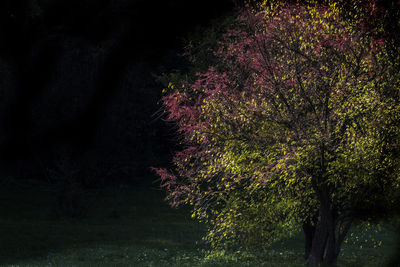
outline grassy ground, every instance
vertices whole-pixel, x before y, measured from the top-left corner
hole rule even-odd
[[[85,218],[77,219],[62,219],[57,216],[54,192],[47,186],[31,182],[18,183],[9,182],[0,186],[0,266],[158,266],[305,266],[302,257],[302,249],[303,241],[301,233],[291,239],[274,244],[270,250],[264,253],[248,252],[226,254],[219,252],[207,257],[204,251],[205,247],[201,242],[201,237],[204,233],[205,227],[191,220],[188,212],[183,209],[177,210],[171,209],[162,201],[163,195],[161,191],[147,187],[122,187],[111,189],[88,191],[85,197],[89,212]],[[362,225],[352,229],[339,261],[339,266],[385,266],[389,258],[395,255],[395,232],[393,228],[387,227],[380,229],[375,226]]]

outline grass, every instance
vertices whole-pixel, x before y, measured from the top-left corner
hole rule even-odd
[[[11,180],[0,187],[0,266],[151,266],[305,266],[302,256],[303,250],[303,239],[301,233],[293,238],[276,243],[266,252],[250,252],[226,253],[222,251],[216,252],[212,255],[205,253],[206,246],[200,241],[205,231],[205,226],[190,219],[190,214],[186,209],[173,210],[163,202],[163,192],[147,186],[130,186],[88,191],[85,196],[88,209],[88,216],[78,219],[68,219],[57,216],[55,194],[51,187],[35,182],[17,182]],[[342,251],[339,261],[339,266],[384,266],[395,253],[396,245],[394,228],[387,227],[380,229],[375,226],[362,225],[352,229]]]

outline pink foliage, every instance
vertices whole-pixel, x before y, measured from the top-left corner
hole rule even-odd
[[[336,22],[334,16],[327,18],[322,15],[329,9],[320,9],[322,20],[311,21],[311,15],[299,6],[289,6],[274,18],[265,18],[262,13],[244,12],[240,20],[247,27],[237,27],[226,32],[213,54],[218,59],[219,65],[210,67],[206,72],[196,74],[193,82],[186,82],[185,86],[163,97],[164,106],[168,114],[167,119],[176,123],[178,130],[183,136],[182,143],[186,148],[175,153],[173,160],[177,168],[177,175],[173,175],[165,169],[153,169],[161,178],[162,186],[170,192],[169,199],[174,206],[189,200],[198,206],[207,199],[199,193],[198,185],[205,181],[211,184],[222,181],[221,177],[229,176],[227,168],[221,163],[215,165],[216,170],[199,178],[199,173],[205,170],[204,163],[215,159],[217,154],[213,152],[215,134],[211,126],[218,127],[220,140],[228,139],[233,136],[245,137],[260,143],[267,142],[263,136],[259,136],[258,124],[246,119],[247,114],[252,118],[285,124],[290,131],[286,135],[294,138],[309,135],[306,131],[311,124],[317,130],[320,122],[317,114],[325,96],[334,92],[324,81],[337,74],[337,70],[330,67],[344,53],[355,50],[359,45],[361,34],[350,32],[342,25]],[[280,171],[284,171],[286,167],[273,162],[263,170],[261,175],[252,177],[262,183],[266,183],[269,177]],[[374,49],[384,44],[384,39],[378,39],[370,45]],[[345,98],[348,92],[342,87],[335,90],[339,96]],[[288,162],[296,157],[291,153],[280,158]],[[222,190],[227,186],[223,183],[219,190],[210,185],[207,191]],[[329,31],[326,26],[333,24],[337,26],[337,31]],[[278,136],[274,136],[274,142],[287,142]],[[244,112],[236,107],[243,107],[245,102],[247,106]],[[305,41],[310,45],[299,48]],[[305,91],[303,82],[308,85]],[[266,105],[272,110],[265,110]]]
[[[156,172],[156,174],[160,176],[161,180],[161,187],[166,189],[168,193],[166,199],[170,204],[171,206],[176,207],[184,203],[184,198],[190,191],[189,187],[187,185],[181,184],[178,182],[178,178],[174,175],[169,172],[164,168],[155,168],[151,167],[152,170]]]
[[[371,47],[373,50],[374,51],[378,48],[383,46],[385,43],[385,39],[383,38],[379,38],[381,39],[375,40],[371,43]]]

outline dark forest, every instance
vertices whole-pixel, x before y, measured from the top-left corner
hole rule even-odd
[[[159,108],[156,103],[160,97],[162,85],[156,83],[153,75],[162,73],[185,63],[178,55],[182,48],[182,41],[186,34],[231,10],[230,1],[215,3],[205,2],[196,6],[182,1],[61,1],[3,1],[1,9],[1,80],[2,88],[1,119],[1,153],[2,171],[23,178],[45,178],[44,171],[61,158],[66,158],[88,177],[93,176],[92,181],[78,181],[93,187],[102,180],[106,182],[132,182],[140,180],[148,173],[148,167],[162,160],[162,155],[168,155],[171,143],[171,136],[165,126],[153,116]],[[95,172],[104,174],[113,169],[111,177],[97,177]]]

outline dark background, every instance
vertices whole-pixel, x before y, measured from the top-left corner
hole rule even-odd
[[[183,38],[200,27],[206,27],[212,20],[229,12],[234,6],[231,0],[188,1],[184,0],[153,1],[149,0],[7,0],[0,3],[0,171],[3,178],[11,176],[16,179],[38,179],[65,187],[72,183],[81,187],[99,187],[119,183],[150,182],[156,178],[149,170],[149,166],[167,166],[175,143],[174,132],[156,115],[160,108],[158,102],[161,96],[162,85],[156,82],[154,76],[175,69],[183,69],[186,63],[179,55],[184,45]]]

